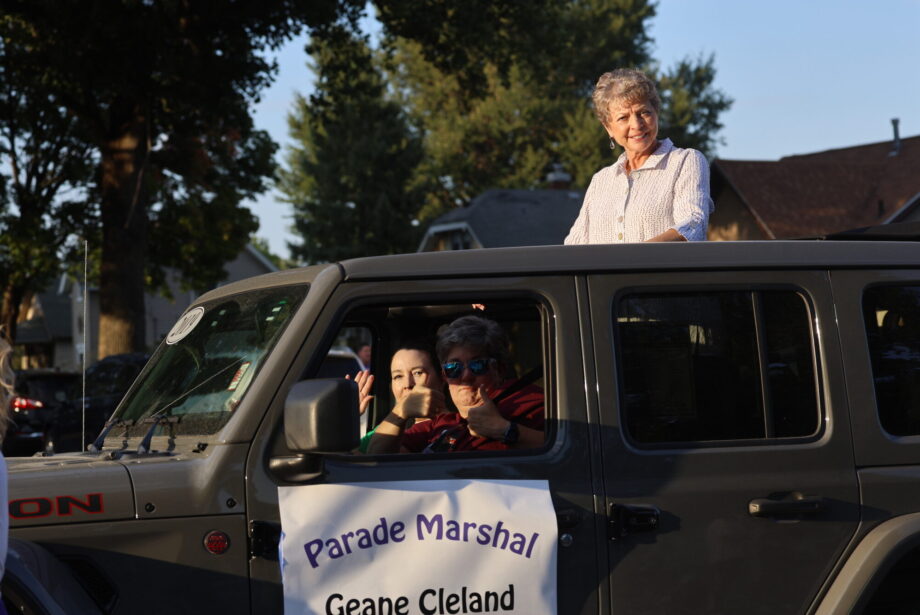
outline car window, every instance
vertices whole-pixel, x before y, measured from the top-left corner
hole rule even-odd
[[[882,427],[890,434],[900,436],[920,434],[920,286],[878,286],[867,289],[863,297],[863,312],[870,354],[878,413]]]
[[[521,447],[514,437],[529,437],[527,448],[536,448],[544,443],[546,413],[544,371],[545,333],[548,323],[544,308],[530,301],[492,301],[482,310],[473,308],[472,302],[444,304],[360,306],[347,315],[322,363],[306,373],[306,377],[354,377],[354,369],[341,369],[342,347],[356,348],[373,339],[374,365],[369,373],[374,376],[372,396],[364,406],[363,420],[369,433],[362,443],[362,452],[368,448],[375,429],[394,409],[403,395],[420,381],[443,396],[443,400],[428,420],[414,419],[402,428],[399,447],[379,452],[426,453],[495,451]],[[475,348],[470,355],[437,357],[438,340],[460,318],[480,319],[490,322],[503,340],[504,353]],[[478,385],[483,386],[495,396],[495,408],[504,418],[497,421],[504,426],[516,422],[510,433],[477,438],[471,435],[466,417],[467,409],[482,401]],[[444,363],[453,364],[450,378],[444,371]]]
[[[621,388],[621,404],[629,437],[642,444],[711,442],[798,437],[814,435],[819,427],[814,347],[809,306],[802,294],[791,290],[749,290],[675,293],[639,293],[623,295],[616,303],[615,324]]]
[[[176,434],[213,434],[226,423],[243,398],[249,386],[306,294],[307,286],[291,286],[250,291],[212,301],[186,313],[174,329],[180,328],[180,333],[160,346],[150,361],[150,368],[144,380],[130,392],[119,409],[118,418],[130,423],[133,429],[142,434],[146,428],[142,420],[152,416],[181,417],[177,424]],[[195,320],[186,320],[187,315],[199,312]],[[193,323],[181,331],[183,322]]]

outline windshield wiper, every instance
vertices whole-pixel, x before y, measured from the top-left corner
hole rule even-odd
[[[155,431],[160,425],[165,424],[169,425],[169,436],[167,452],[173,451],[175,444],[175,425],[179,422],[181,417],[172,415],[160,414],[146,418],[141,422],[146,423],[152,423],[141,442],[137,448],[137,455],[149,454],[152,443],[152,438]]]
[[[115,427],[125,427],[125,435],[127,435],[127,431],[131,424],[131,423],[120,418],[112,418],[106,422],[103,428],[97,437],[87,448],[88,451],[93,452],[101,452],[105,440],[111,430]]]

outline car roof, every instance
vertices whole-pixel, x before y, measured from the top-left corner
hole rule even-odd
[[[768,240],[766,241],[639,243],[571,246],[539,246],[429,252],[360,258],[265,274],[223,286],[201,297],[206,300],[250,290],[293,284],[312,283],[319,274],[330,269],[338,269],[344,281],[466,277],[485,277],[538,274],[726,270],[845,268],[920,268],[920,244],[908,241],[872,241]]]

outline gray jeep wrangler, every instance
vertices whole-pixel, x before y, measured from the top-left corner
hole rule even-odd
[[[278,486],[403,480],[532,479],[548,482],[558,522],[556,606],[559,613],[914,613],[920,607],[920,326],[920,250],[915,243],[856,235],[849,240],[515,248],[368,258],[275,273],[221,287],[200,297],[165,339],[87,452],[8,460],[12,553],[2,594],[11,606],[36,612],[163,613],[281,613]],[[322,395],[296,384],[323,372],[328,351],[357,336],[373,339],[376,390],[366,421],[373,427],[391,408],[388,367],[390,353],[405,336],[432,335],[445,323],[472,311],[475,302],[510,334],[516,371],[544,388],[546,425],[543,445],[534,449],[421,455],[367,455],[356,452],[360,432],[355,385],[335,379]]]

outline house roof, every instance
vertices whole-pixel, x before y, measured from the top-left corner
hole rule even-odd
[[[435,219],[427,231],[426,239],[440,230],[466,225],[482,245],[486,248],[561,244],[578,214],[583,198],[583,192],[564,190],[515,190],[491,189],[476,197],[468,206],[455,209]]]
[[[816,235],[877,224],[889,219],[912,201],[920,192],[920,136],[902,139],[898,155],[890,155],[893,149],[892,141],[785,157],[777,161],[716,160],[713,164],[713,183],[724,181],[731,185],[765,227],[768,235],[777,238]]]

